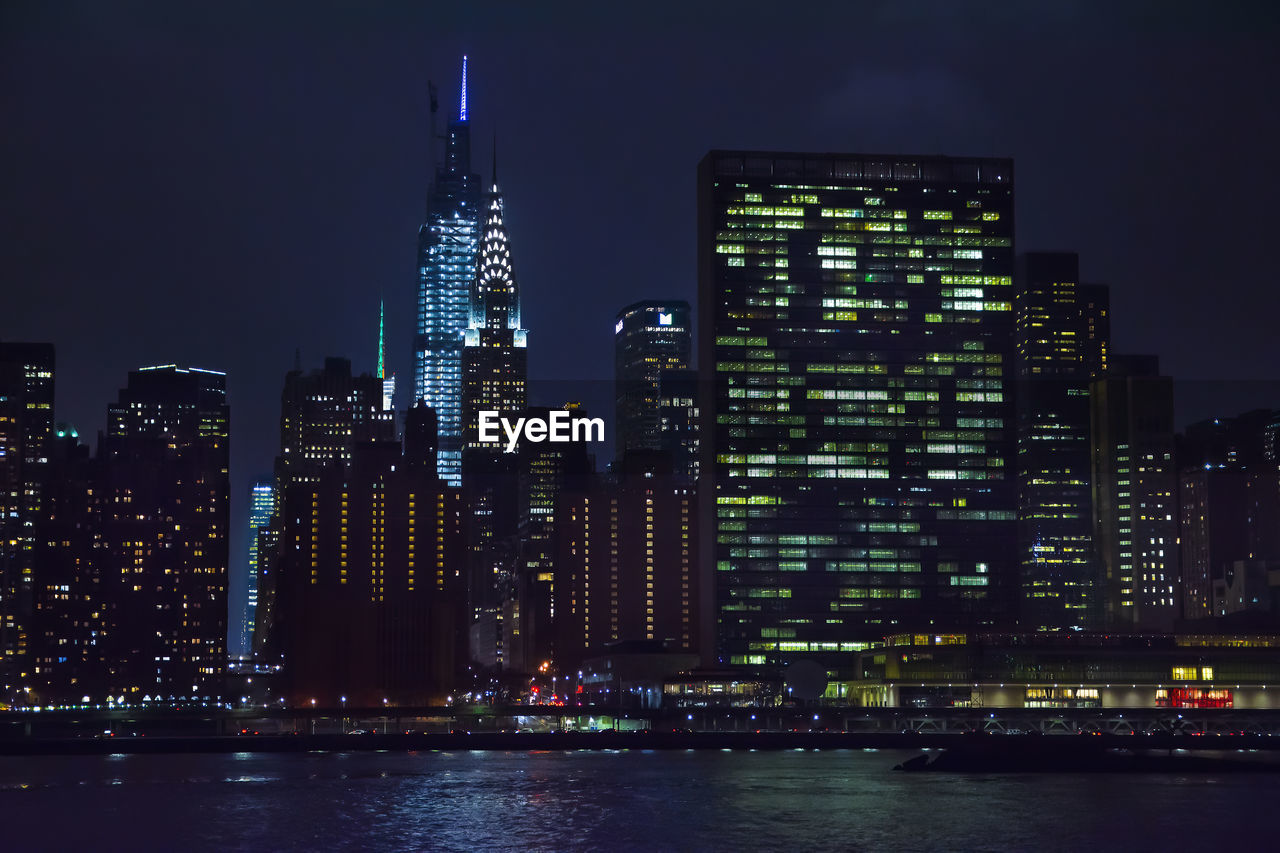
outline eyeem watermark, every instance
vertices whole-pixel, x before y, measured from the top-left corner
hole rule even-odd
[[[568,410],[553,410],[548,418],[534,417],[521,417],[512,422],[497,411],[487,410],[478,413],[478,425],[479,441],[486,443],[495,443],[503,440],[499,430],[507,437],[506,452],[513,452],[521,438],[536,443],[544,441],[563,443],[584,441],[604,442],[604,422],[602,418],[575,417]]]

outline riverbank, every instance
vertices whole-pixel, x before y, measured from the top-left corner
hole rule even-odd
[[[464,751],[687,750],[855,750],[900,749],[927,751],[927,761],[906,762],[908,770],[980,772],[1205,769],[1280,770],[1280,738],[1258,735],[1191,736],[1185,735],[1026,735],[886,733],[816,731],[810,732],[696,732],[692,731],[584,732],[451,732],[428,733],[288,734],[213,736],[158,736],[138,735],[60,738],[17,738],[0,740],[0,756],[144,754]]]

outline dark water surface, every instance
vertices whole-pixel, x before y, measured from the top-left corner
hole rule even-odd
[[[92,756],[0,758],[0,850],[444,849],[803,850],[1100,851],[1269,850],[1280,836],[1280,774],[1018,774],[996,775],[908,774],[891,772],[893,765],[915,753],[846,751],[800,752],[575,752],[535,753],[470,752]]]

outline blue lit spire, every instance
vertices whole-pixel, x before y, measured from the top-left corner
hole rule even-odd
[[[468,121],[467,110],[467,57],[465,54],[463,57],[459,121]]]

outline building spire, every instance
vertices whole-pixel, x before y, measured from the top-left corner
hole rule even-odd
[[[378,342],[378,355],[377,378],[381,380],[385,378],[385,325],[384,321],[385,313],[385,301],[380,299],[379,339]]]
[[[494,132],[492,155],[493,159],[492,170],[492,185],[496,191],[498,185],[497,154],[496,131]]]
[[[459,120],[464,122],[468,120],[467,97],[467,56],[463,56],[460,104],[460,111]]]

